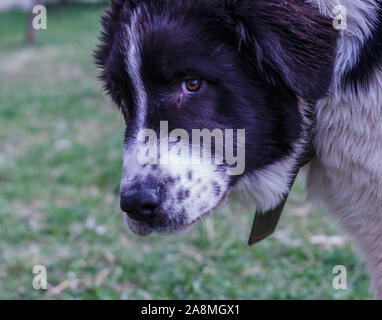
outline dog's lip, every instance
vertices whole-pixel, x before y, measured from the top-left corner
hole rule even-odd
[[[129,219],[127,213],[122,211],[122,214],[125,225],[128,229],[130,229],[135,233],[141,236],[147,236],[151,234],[154,230],[150,227],[147,225],[145,225],[145,228],[132,228],[132,227],[129,223]]]
[[[185,230],[190,228],[199,221],[203,219],[205,217],[211,214],[215,209],[213,209],[199,216],[195,219],[188,223],[182,225],[177,228],[177,229],[181,231],[181,230]]]
[[[188,223],[182,225],[178,227],[178,230],[183,231],[181,230],[186,230],[190,228],[194,225],[199,221],[208,216],[214,211],[225,204],[228,197],[228,195],[229,191],[227,191],[219,201],[216,206],[212,209],[199,216],[195,219]]]
[[[127,213],[122,211],[122,214],[124,222],[126,227],[129,228],[128,219]]]

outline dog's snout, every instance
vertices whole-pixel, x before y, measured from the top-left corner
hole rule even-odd
[[[159,206],[160,200],[158,195],[157,190],[150,188],[144,188],[142,189],[136,189],[130,190],[126,192],[121,193],[120,204],[122,210],[131,218],[138,221],[149,222],[153,217],[155,209]]]

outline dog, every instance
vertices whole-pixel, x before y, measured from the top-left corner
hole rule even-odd
[[[102,19],[103,30],[95,56],[105,89],[122,112],[126,123],[123,170],[120,191],[120,202],[125,221],[132,231],[140,235],[188,231],[198,221],[225,203],[229,195],[251,208],[258,207],[250,244],[262,239],[273,231],[294,179],[308,153],[307,186],[310,199],[324,201],[329,211],[337,216],[345,229],[352,233],[363,252],[371,275],[371,286],[376,298],[382,298],[382,6],[381,0],[156,0],[111,0],[111,7]],[[227,139],[223,139],[223,148],[218,149],[218,135],[213,135],[215,149],[207,150],[208,142],[200,145],[210,161],[194,164],[201,153],[193,152],[179,162],[159,160],[175,157],[167,152],[170,146],[180,145],[183,150],[193,147],[194,143],[179,138],[196,130],[228,130],[233,138],[229,148],[237,153],[244,149],[245,167],[237,174],[229,174],[233,166],[223,149],[228,150]],[[137,160],[144,144],[157,151],[149,163]],[[344,28],[334,28],[335,9],[340,3],[346,12],[340,19],[347,23]],[[245,141],[239,140],[239,134],[232,129],[245,129]],[[176,134],[169,143],[167,133],[162,132],[163,127]],[[142,139],[141,132],[146,129],[151,133]],[[150,134],[158,136],[150,142]]]

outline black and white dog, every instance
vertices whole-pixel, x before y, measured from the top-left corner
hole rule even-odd
[[[377,298],[382,298],[382,7],[381,0],[116,0],[111,0],[111,8],[103,19],[104,30],[96,56],[105,87],[124,115],[126,122],[123,175],[121,185],[121,207],[130,230],[142,235],[187,230],[201,218],[223,203],[227,196],[233,194],[241,201],[271,215],[285,200],[296,172],[311,144],[315,153],[308,168],[307,186],[311,197],[324,200],[330,211],[336,214],[345,228],[354,235],[366,258],[372,278],[372,287]],[[169,147],[159,147],[169,137],[160,133],[164,122],[169,131],[177,129],[192,136],[193,129],[245,129],[245,169],[237,175],[229,174],[230,164],[222,153],[223,161],[197,164],[192,161],[198,154],[194,153],[179,164],[164,162],[143,164],[137,159],[140,148],[147,140],[138,139],[141,129],[150,129],[160,137],[151,144],[158,146],[159,153],[154,159],[160,160]],[[340,4],[346,9],[346,26],[338,31],[333,24],[333,9]],[[181,139],[172,142],[190,146],[190,142]],[[236,141],[232,148],[237,152],[242,145]],[[219,158],[214,149],[209,154],[211,159]]]

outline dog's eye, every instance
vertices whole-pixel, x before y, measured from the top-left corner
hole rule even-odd
[[[183,80],[182,86],[183,92],[186,94],[194,93],[200,90],[202,82],[200,79],[189,79],[184,81]]]

